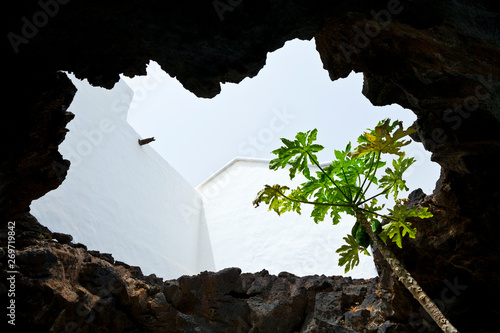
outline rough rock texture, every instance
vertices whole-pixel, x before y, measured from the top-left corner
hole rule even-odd
[[[205,272],[195,276],[184,276],[174,280],[165,281],[153,275],[143,276],[139,268],[115,261],[111,255],[87,250],[83,244],[61,243],[51,238],[57,236],[40,225],[32,215],[27,214],[16,222],[17,243],[18,249],[16,257],[16,328],[39,332],[257,332],[386,332],[390,329],[411,329],[409,325],[402,325],[388,320],[393,312],[388,303],[389,293],[379,287],[378,279],[365,280],[340,277],[311,276],[299,277],[286,273],[271,275],[266,271],[242,274],[240,268],[228,268],[218,272]],[[11,287],[2,285],[9,275],[4,265],[7,248],[3,246],[0,251],[2,266],[0,287],[5,290]],[[2,241],[7,236],[2,231]]]
[[[67,131],[65,125],[75,116],[66,111],[77,90],[64,73],[50,73],[41,78],[21,77],[14,77],[10,88],[19,89],[14,93],[6,96],[14,99],[15,103],[10,105],[4,115],[5,119],[2,123],[2,158],[0,162],[0,220],[2,224],[27,211],[31,201],[41,197],[50,190],[57,188],[65,177],[70,163],[62,157],[58,150],[58,145],[63,141]]]
[[[408,4],[400,13],[387,7],[381,7],[392,14],[388,20],[381,14],[380,30],[375,29],[373,16],[356,13],[330,19],[316,36],[317,49],[332,79],[346,76],[352,70],[365,73],[363,92],[374,105],[398,104],[415,112],[420,129],[414,139],[423,143],[426,149],[432,152],[432,159],[442,166],[441,177],[432,196],[414,197],[412,203],[430,207],[435,216],[424,222],[414,221],[419,231],[415,241],[406,241],[404,250],[400,251],[393,245],[393,249],[423,287],[437,302],[455,325],[465,331],[487,331],[487,327],[496,326],[494,317],[480,319],[484,324],[470,319],[482,317],[484,308],[498,315],[500,311],[496,301],[500,296],[498,281],[500,281],[500,252],[496,238],[500,235],[498,187],[492,183],[498,179],[494,157],[500,153],[500,16],[487,11],[487,4],[473,4],[465,2],[444,2],[419,9],[416,3]],[[400,285],[388,278],[385,287],[395,286],[396,305],[402,318],[409,318],[418,310]],[[381,276],[390,276],[390,271],[379,258]],[[486,289],[491,297],[481,298]],[[471,306],[481,302],[481,307]],[[343,41],[338,47],[331,46]]]
[[[286,41],[295,38],[308,39],[315,37],[317,48],[325,68],[333,80],[348,75],[352,70],[365,73],[363,93],[375,105],[398,103],[417,114],[420,131],[413,137],[433,153],[433,160],[442,166],[441,176],[432,195],[413,200],[413,204],[427,205],[436,216],[430,221],[416,223],[419,230],[418,239],[406,241],[404,249],[397,252],[402,261],[443,308],[454,324],[463,331],[488,332],[498,315],[500,249],[497,244],[500,226],[497,166],[493,160],[500,151],[500,31],[498,4],[494,1],[445,0],[441,1],[332,1],[276,0],[242,1],[102,1],[22,0],[6,4],[5,32],[8,96],[13,103],[7,110],[9,120],[2,122],[2,159],[0,163],[0,221],[3,225],[9,220],[21,221],[29,209],[30,202],[63,182],[69,164],[56,150],[64,137],[66,124],[73,116],[65,112],[76,90],[60,70],[70,71],[96,85],[111,88],[121,73],[131,76],[144,73],[148,60],[154,60],[198,97],[213,97],[219,92],[221,82],[240,82],[243,78],[255,76],[264,65],[267,53],[281,47]],[[391,276],[383,261],[377,258],[383,287],[393,292],[390,305],[395,311],[394,319],[404,322],[413,321],[421,323],[419,331],[428,330],[424,318],[417,318],[418,306]],[[49,265],[54,259],[49,250],[40,250],[43,255],[33,253],[34,258]],[[47,313],[53,316],[64,302],[56,297]],[[352,323],[363,322],[367,316],[366,311],[345,319]]]

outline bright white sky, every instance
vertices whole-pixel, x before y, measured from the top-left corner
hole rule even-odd
[[[247,78],[238,84],[224,84],[219,95],[211,99],[201,99],[184,89],[178,81],[164,73],[156,63],[150,63],[147,76],[123,79],[136,92],[127,119],[143,138],[155,137],[156,141],[151,144],[158,153],[195,187],[235,157],[273,158],[270,152],[281,145],[280,137],[293,138],[297,132],[318,128],[318,143],[326,147],[319,156],[320,162],[333,158],[333,149],[343,149],[349,141],[356,143],[356,138],[367,128],[373,128],[378,121],[388,117],[403,121],[405,127],[410,126],[416,118],[413,112],[396,105],[375,108],[362,94],[362,75],[353,73],[348,78],[332,82],[323,67],[313,41],[289,41],[282,49],[268,55],[267,63],[257,76],[251,79]],[[407,175],[410,190],[420,187],[426,194],[431,194],[439,175],[439,165],[430,161],[430,154],[418,143],[412,143],[406,150],[408,155],[416,157],[417,161]]]

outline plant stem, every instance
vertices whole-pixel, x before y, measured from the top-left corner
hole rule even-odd
[[[335,204],[319,202],[311,202],[306,200],[302,200],[291,198],[286,195],[282,192],[281,191],[277,191],[281,196],[288,200],[296,202],[314,205],[328,206],[333,207],[350,207],[352,208],[353,206],[349,204]]]
[[[369,177],[365,176],[363,181],[358,192],[355,197],[354,202],[358,202],[356,201],[360,198],[362,191],[363,193],[363,188],[368,178]],[[375,154],[372,154],[371,160],[370,163],[370,169],[369,167],[368,176],[371,172],[374,164],[374,158]]]
[[[392,217],[380,214],[379,214],[374,211],[367,210],[359,207],[356,207],[355,210],[358,210],[375,215],[376,215],[382,218],[391,220],[396,221],[398,220]]]
[[[357,203],[357,206],[359,206],[379,196],[389,191],[394,186],[394,182],[390,187],[386,188],[381,192],[361,202]]]
[[[377,171],[378,165],[380,161],[381,153],[379,150],[378,154],[377,159],[373,173],[369,182],[367,186],[361,195],[356,197],[356,200],[361,200],[366,193],[373,181],[373,177],[374,178]],[[369,176],[371,171],[371,166],[368,175]],[[362,191],[362,187],[361,186],[360,192]],[[366,182],[366,177],[365,180]]]
[[[417,282],[400,262],[386,245],[373,231],[362,210],[356,208],[356,215],[357,221],[361,224],[372,240],[399,280],[422,306],[442,330],[444,333],[458,333],[458,330],[450,323],[437,306],[423,290]]]
[[[322,173],[326,175],[326,176],[341,193],[348,202],[352,202],[346,195],[342,190],[330,176],[331,175],[328,175],[314,157],[308,151],[307,153],[311,161],[320,169]]]
[[[342,172],[342,173],[344,177],[344,181],[345,179],[346,184],[350,184],[349,183],[347,179],[347,177],[345,173],[344,167],[341,168]],[[352,193],[349,189],[348,196],[349,194],[349,200],[350,202],[354,202],[352,197]]]

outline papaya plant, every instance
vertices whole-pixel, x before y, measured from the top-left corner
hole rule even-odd
[[[359,263],[359,253],[369,255],[367,248],[374,244],[388,263],[396,276],[425,309],[444,332],[458,332],[400,262],[386,244],[390,240],[402,248],[404,237],[414,238],[418,229],[407,219],[414,218],[426,219],[433,216],[427,207],[417,208],[408,208],[405,204],[407,199],[400,198],[400,192],[408,190],[403,174],[416,160],[412,157],[407,157],[402,148],[412,142],[406,137],[416,131],[415,126],[403,129],[402,122],[387,119],[378,123],[374,130],[369,130],[359,136],[357,148],[352,149],[350,142],[344,150],[334,150],[335,159],[326,165],[318,162],[317,153],[325,148],[315,143],[317,136],[317,129],[306,132],[300,132],[295,136],[295,140],[281,139],[284,145],[271,152],[278,156],[270,161],[269,168],[275,170],[288,167],[291,181],[300,172],[307,180],[295,189],[282,185],[266,185],[257,195],[253,203],[257,208],[263,202],[279,215],[290,211],[301,214],[301,204],[309,204],[313,206],[311,216],[316,224],[328,217],[334,225],[339,223],[342,213],[354,216],[356,220],[349,235],[343,238],[347,243],[335,251],[340,254],[339,265],[344,267],[346,273]],[[394,201],[394,207],[385,209],[385,205],[379,205],[377,199],[382,196]],[[312,173],[310,169],[311,164],[320,170]],[[384,158],[393,157],[388,167]],[[380,170],[385,167],[383,175],[379,176]]]

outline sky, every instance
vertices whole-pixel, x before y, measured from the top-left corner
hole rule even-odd
[[[280,147],[280,138],[293,139],[297,132],[318,129],[318,143],[326,148],[318,154],[320,162],[326,162],[334,158],[333,149],[344,149],[348,142],[355,144],[358,136],[385,118],[402,120],[406,128],[417,119],[412,111],[397,106],[375,107],[362,95],[362,75],[353,73],[347,78],[332,82],[323,67],[313,41],[289,41],[282,49],[269,54],[266,65],[255,78],[248,78],[237,84],[224,84],[219,95],[211,99],[198,98],[161,70],[156,63],[150,63],[147,76],[124,78],[111,92],[79,81],[80,90],[70,108],[77,116],[68,126],[70,131],[60,150],[72,163],[67,179],[58,189],[48,194],[31,207],[40,221],[54,230],[75,235],[75,240],[98,250],[112,253],[127,262],[141,265],[147,270],[153,271],[169,260],[154,255],[155,244],[174,246],[175,242],[165,242],[162,226],[167,230],[167,238],[181,233],[171,231],[184,226],[175,222],[190,220],[174,214],[199,210],[198,193],[203,194],[201,186],[196,193],[194,188],[237,157],[272,159],[271,151]],[[277,252],[269,255],[270,241],[276,250],[291,238],[255,236],[267,229],[252,224],[253,229],[238,235],[246,238],[232,247],[225,239],[242,230],[239,224],[230,225],[222,223],[221,231],[207,230],[214,253],[230,253],[235,258],[245,258],[248,269],[255,269],[250,264],[300,273],[296,255],[290,267],[273,266],[273,258],[281,265]],[[439,175],[439,166],[432,162],[420,143],[412,143],[404,150],[418,160],[405,174],[409,190],[420,188],[431,195]],[[252,220],[259,212],[252,207],[251,200],[256,193],[244,193],[245,189],[262,188],[263,184],[250,183],[253,169],[249,169],[240,190],[231,182],[226,193],[226,204],[237,207],[227,218],[231,220],[239,213],[238,221]],[[166,178],[179,180],[177,172],[186,180],[170,184],[155,179],[157,160],[163,158],[173,169],[161,167],[172,171]],[[204,206],[209,218],[224,212],[222,199],[214,199],[208,203],[204,194]],[[301,259],[320,263],[328,250],[311,245],[313,250]],[[308,239],[300,229],[288,228],[286,232],[298,232],[303,244],[317,244],[317,227]],[[147,147],[127,144],[137,139],[137,132],[143,138],[156,137]],[[126,237],[115,237],[112,243],[107,236],[115,227],[118,220]],[[189,238],[199,232],[188,232],[176,240],[187,246],[197,243]],[[263,251],[246,258],[245,244],[256,246]],[[183,197],[179,187],[194,196],[186,196],[187,204],[180,201]],[[171,217],[175,225],[170,227],[164,217]],[[237,208],[238,203],[249,208],[248,212]],[[208,228],[216,225],[217,220],[207,221]],[[284,181],[276,172],[276,182]],[[116,212],[121,212],[125,216],[117,219]],[[77,223],[82,217],[91,220]],[[150,214],[145,218],[134,214]],[[136,220],[146,223],[138,226]],[[124,120],[126,111],[128,124]]]
[[[134,266],[140,266],[145,275],[153,274],[168,279],[187,274],[191,275],[215,268],[205,215],[195,201],[199,196],[198,192],[184,180],[172,166],[149,145],[141,146],[137,144],[138,134],[124,118],[124,108],[115,108],[115,101],[121,101],[126,107],[133,96],[130,89],[124,82],[120,82],[111,90],[90,86],[86,80],[82,81],[68,75],[78,90],[68,110],[76,116],[67,125],[68,133],[59,147],[60,152],[71,164],[65,179],[59,187],[31,203],[30,210],[39,222],[54,232],[60,232],[72,235],[74,243],[84,243],[89,249],[112,254],[115,259]]]
[[[322,64],[313,39],[309,41],[292,40],[286,43],[283,48],[269,54],[264,68],[253,78],[247,78],[238,84],[223,84],[221,93],[212,99],[199,98],[182,87],[178,81],[162,71],[157,63],[151,62],[148,67],[148,75],[122,79],[134,90],[134,97],[128,113],[128,121],[143,138],[155,137],[152,147],[192,185],[196,186],[236,157],[250,157],[271,159],[274,155],[269,152],[281,146],[280,138],[293,139],[297,132],[318,129],[317,143],[326,147],[318,156],[321,162],[333,159],[333,149],[344,149],[348,142],[355,144],[357,137],[368,128],[372,128],[381,120],[387,118],[402,120],[405,127],[409,126],[417,119],[412,111],[396,105],[375,107],[361,94],[363,78],[361,73],[352,73],[349,77],[332,82]],[[413,143],[405,149],[408,155],[415,157],[417,161],[407,173],[409,189],[421,188],[425,193],[431,194],[439,175],[439,165],[430,161],[430,153],[424,150],[420,143]]]

